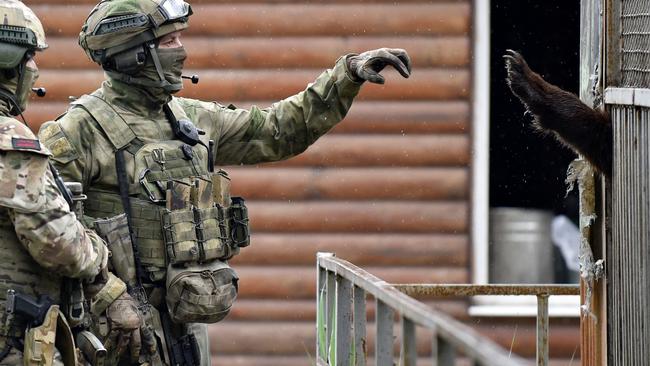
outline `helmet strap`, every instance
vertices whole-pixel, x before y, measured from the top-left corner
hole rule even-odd
[[[121,72],[110,70],[104,70],[108,75],[116,79],[132,85],[137,85],[148,88],[154,87],[163,89],[166,91],[171,92],[179,89],[178,85],[172,84],[166,80],[156,49],[156,44],[152,41],[145,43],[145,48],[149,54],[155,67],[160,81],[156,81],[141,77],[135,77]]]
[[[18,75],[17,88],[15,93],[7,89],[0,85],[0,99],[3,99],[9,102],[11,108],[9,112],[10,114],[15,116],[20,115],[24,121],[23,111],[19,104],[16,96],[20,94],[25,73],[24,70],[29,59],[25,58],[17,65],[16,70]]]

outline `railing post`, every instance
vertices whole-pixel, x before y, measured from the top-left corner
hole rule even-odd
[[[336,327],[336,356],[335,365],[350,365],[351,349],[352,311],[352,285],[350,281],[340,276],[336,276]]]
[[[402,331],[401,354],[401,366],[416,366],[417,356],[415,325],[412,321],[407,318],[403,316],[401,317],[402,323]]]
[[[545,294],[537,295],[538,308],[537,321],[537,366],[547,366],[549,361],[549,327],[548,304],[549,295]]]
[[[326,299],[326,283],[327,271],[319,266],[318,271],[316,302],[318,310],[317,313],[317,320],[316,318],[317,329],[319,324],[327,325],[327,318],[325,310],[326,308],[326,304],[322,309],[320,308],[321,304],[324,300],[323,295]],[[326,360],[327,348],[327,339],[323,339],[317,334],[316,341],[316,351],[317,357],[321,357]],[[321,351],[321,347],[326,351],[324,352]],[[321,345],[321,341],[324,343]]]
[[[456,356],[456,352],[453,346],[442,338],[437,338],[437,346],[438,366],[455,365]]]
[[[366,366],[367,347],[366,336],[366,291],[357,286],[354,286],[354,315],[353,313],[354,324],[355,360],[356,366]]]
[[[317,326],[322,323],[326,330],[328,326],[327,311],[327,306],[326,302],[327,296],[327,270],[321,267],[321,258],[332,255],[328,253],[317,253],[317,281],[316,302],[318,309],[316,322]],[[316,337],[316,353],[317,359],[321,358],[325,361],[327,358],[328,337],[323,337],[326,339],[322,339],[318,334]],[[321,303],[323,307],[321,310]],[[322,348],[324,352],[321,351]]]
[[[435,366],[440,366],[438,362],[438,340],[437,329],[438,328],[435,327],[431,328],[432,334],[432,339],[431,346],[432,348],[431,353],[432,365]]]
[[[335,327],[334,313],[335,309],[336,289],[336,285],[335,274],[328,271],[327,274],[326,308],[325,312],[327,315],[326,319],[327,323],[325,324],[326,330],[327,357],[328,365],[335,360],[329,360],[330,351],[331,347],[335,346],[331,344],[333,328]]]
[[[390,307],[380,300],[376,300],[376,341],[375,350],[376,366],[393,366],[393,328],[394,318],[393,311]]]

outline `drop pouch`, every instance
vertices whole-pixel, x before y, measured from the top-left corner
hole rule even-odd
[[[215,323],[221,321],[229,312],[237,297],[238,289],[238,278],[234,270],[225,261],[215,260],[205,263],[180,266],[169,265],[167,270],[166,293],[166,302],[169,314],[172,320],[177,323]]]

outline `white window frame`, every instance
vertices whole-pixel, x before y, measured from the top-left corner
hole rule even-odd
[[[489,190],[490,106],[490,22],[491,0],[474,0],[473,67],[472,136],[471,224],[472,262],[472,280],[474,284],[487,284],[489,280]],[[469,309],[470,316],[535,316],[537,312],[537,301],[535,296],[475,296]],[[549,301],[549,316],[579,317],[579,296],[550,296]]]

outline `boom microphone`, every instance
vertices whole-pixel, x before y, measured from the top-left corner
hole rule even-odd
[[[194,84],[198,84],[199,80],[199,76],[198,75],[194,75],[188,76],[182,75],[181,77],[184,79],[189,79]]]
[[[38,87],[40,88],[31,88],[32,91],[39,97],[44,97],[46,94],[46,89],[42,87]]]

